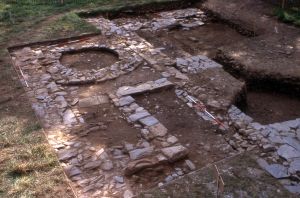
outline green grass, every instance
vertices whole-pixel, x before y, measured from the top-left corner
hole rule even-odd
[[[300,8],[298,8],[294,7],[296,8],[284,9],[280,8],[276,9],[275,13],[278,18],[284,22],[289,23],[291,23],[297,26],[300,26]]]

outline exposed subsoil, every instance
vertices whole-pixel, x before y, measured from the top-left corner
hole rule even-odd
[[[241,107],[245,113],[252,117],[256,121],[262,124],[268,124],[278,122],[286,121],[296,119],[300,117],[300,102],[299,98],[276,92],[257,90],[251,90],[251,89],[247,92],[246,105],[247,106]]]
[[[240,100],[240,95],[245,92],[245,83],[235,78],[228,73],[218,68],[213,69],[208,69],[201,72],[201,75],[197,74],[192,74],[188,75],[194,85],[201,87],[202,88],[197,90],[200,90],[194,93],[202,102],[207,103],[210,101],[215,100],[220,103],[220,107],[216,109],[221,109],[226,111],[229,106]]]
[[[140,31],[138,34],[156,47],[165,47],[164,53],[173,58],[176,58],[182,56],[178,50],[182,50],[190,54],[195,55],[199,55],[199,54],[207,56],[211,58],[215,57],[219,47],[226,45],[230,45],[234,43],[239,42],[247,38],[248,37],[243,36],[233,29],[228,26],[228,25],[216,22],[207,22],[205,25],[195,28],[188,30],[177,29],[169,31],[161,31],[156,34],[151,33],[146,31]]]
[[[124,141],[134,144],[137,142],[137,135],[139,132],[137,129],[130,127],[127,123],[122,117],[118,109],[111,104],[104,104],[86,108],[79,108],[80,113],[84,115],[83,117],[87,124],[94,125],[99,124],[105,127],[97,131],[88,134],[86,138],[95,146],[99,145],[103,147],[109,148],[117,146],[123,145]]]
[[[111,66],[113,64],[118,60],[118,57],[114,54],[110,52],[103,50],[99,51],[93,50],[90,50],[86,51],[78,52],[63,54],[61,58],[61,64],[71,68],[75,68],[79,70],[99,69]]]
[[[205,166],[207,164],[211,163],[229,156],[229,153],[233,151],[229,145],[225,141],[222,136],[216,133],[216,128],[212,127],[211,123],[201,120],[199,116],[176,96],[173,89],[154,93],[148,93],[135,97],[138,104],[146,109],[160,121],[164,125],[168,128],[169,132],[178,138],[181,143],[189,149],[189,158],[196,164],[197,168]]]

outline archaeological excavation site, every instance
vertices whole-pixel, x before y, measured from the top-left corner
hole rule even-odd
[[[246,6],[253,6],[261,12],[269,12],[264,3],[253,4],[253,1],[246,1],[242,8],[240,2],[232,0],[226,5],[220,0],[196,1],[183,0],[159,4],[124,8],[118,11],[101,13],[91,12],[78,12],[79,16],[98,29],[100,33],[86,34],[78,36],[12,46],[8,48],[11,59],[33,110],[38,118],[49,143],[53,149],[76,197],[88,198],[93,197],[160,197],[294,197],[298,197],[300,193],[300,29],[258,12],[253,16]]]

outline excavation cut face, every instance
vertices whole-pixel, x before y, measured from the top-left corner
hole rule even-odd
[[[293,96],[271,91],[267,91],[253,90],[250,89],[247,93],[246,100],[246,105],[240,107],[245,113],[251,117],[257,122],[264,124],[268,124],[277,122],[281,122],[296,119],[300,117],[300,102],[299,97]]]
[[[118,61],[119,57],[118,58],[118,53],[112,50],[103,48],[90,48],[86,49],[72,50],[62,54],[60,61],[65,67],[67,67],[79,70],[87,70],[96,69],[96,70],[111,66],[112,65]]]

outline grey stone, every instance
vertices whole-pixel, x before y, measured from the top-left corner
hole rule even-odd
[[[100,95],[98,96],[92,96],[87,98],[81,99],[79,101],[79,107],[89,107],[102,104],[110,102],[109,101],[109,100],[107,96],[105,95]]]
[[[100,166],[101,165],[101,161],[91,161],[93,162],[89,162],[86,164],[84,166],[85,169],[94,169]]]
[[[287,169],[287,168],[279,164],[272,164],[268,166],[267,166],[265,170],[269,172],[272,176],[278,179],[281,178],[285,178],[289,176]]]
[[[285,185],[284,187],[290,192],[296,194],[300,194],[300,185],[298,184],[294,185]]]
[[[129,152],[130,158],[133,160],[139,159],[150,155],[153,153],[153,147],[146,147],[148,148],[136,149]]]
[[[162,137],[166,135],[168,130],[167,129],[165,126],[160,123],[158,123],[149,127],[149,130],[153,136],[154,137]]]
[[[126,96],[119,99],[119,104],[121,107],[127,105],[129,105],[135,101],[134,98],[133,98],[130,96]]]
[[[280,132],[283,132],[288,131],[291,129],[289,127],[283,124],[279,123],[275,123],[275,124],[268,125],[271,127]]]
[[[174,144],[178,142],[178,140],[175,136],[171,136],[167,138],[167,142],[171,144]]]
[[[67,109],[64,113],[63,116],[63,120],[64,124],[69,125],[71,125],[77,123],[76,117],[75,116],[71,109]]]
[[[289,172],[292,174],[297,174],[295,173],[300,172],[300,158],[296,158],[298,159],[294,159],[291,163],[289,168]]]
[[[156,117],[150,116],[139,120],[139,122],[145,126],[152,126],[160,122],[155,118]]]
[[[165,178],[165,182],[168,183],[172,181],[174,179],[172,175],[170,175]]]
[[[300,151],[300,141],[299,141],[296,139],[292,137],[285,137],[283,138],[285,142],[286,143],[294,148],[299,151]]]
[[[60,161],[64,161],[72,158],[76,156],[77,156],[77,152],[73,150],[62,150],[58,151],[58,157]]]
[[[133,114],[129,116],[129,119],[134,122],[142,118],[146,117],[150,115],[148,111],[144,111],[140,112]]]
[[[293,158],[297,158],[300,157],[300,151],[298,151],[294,148],[290,146],[285,144],[285,145],[280,146],[278,150],[277,151],[278,155],[287,160],[289,160]]]
[[[108,160],[106,160],[102,163],[101,168],[102,169],[106,171],[110,171],[109,170],[113,169],[113,165],[112,161]]]
[[[196,167],[193,162],[189,160],[185,160],[186,165],[188,166],[191,171],[197,170],[196,169]]]
[[[272,175],[273,177],[278,178],[284,178],[289,176],[287,170],[287,168],[279,164],[273,164],[269,165],[264,159],[260,158],[257,161],[257,162],[261,168],[262,168]]]
[[[264,152],[272,152],[276,150],[276,149],[273,145],[269,144],[265,144],[264,146],[263,144],[263,148]]]
[[[114,180],[119,183],[124,183],[124,178],[121,176],[114,176]]]
[[[161,149],[162,153],[167,157],[170,162],[172,162],[185,158],[188,154],[188,150],[184,147],[181,145],[177,146],[169,147]]]
[[[133,193],[129,190],[126,190],[123,195],[123,198],[130,198],[134,197]]]
[[[68,104],[64,97],[62,96],[57,96],[55,99],[56,102],[59,108],[65,108],[69,105]]]
[[[269,136],[268,138],[271,142],[276,143],[281,143],[279,144],[285,143],[285,142],[281,136]]]
[[[83,172],[79,169],[80,168],[74,167],[68,172],[68,176],[71,177],[78,175],[79,175]]]
[[[285,125],[291,128],[296,129],[300,126],[300,120],[298,119],[294,120],[293,120],[282,122],[281,124]]]

